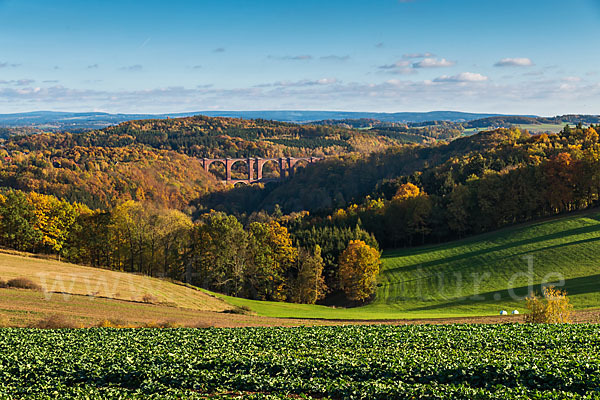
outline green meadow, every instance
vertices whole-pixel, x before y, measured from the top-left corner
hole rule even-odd
[[[334,308],[325,306],[256,301],[225,296],[220,296],[233,305],[247,307],[261,316],[337,319],[367,319],[428,318],[491,315],[497,315],[500,310],[525,312],[525,296],[532,291],[540,293],[544,284],[554,284],[565,289],[576,309],[595,308],[600,302],[600,270],[597,260],[600,249],[600,214],[596,211],[513,227],[440,245],[390,251],[383,254],[381,271],[375,300],[366,306],[349,308]]]

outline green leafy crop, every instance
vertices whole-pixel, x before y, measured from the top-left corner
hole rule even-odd
[[[400,327],[380,326],[318,327],[310,328],[184,329],[100,329],[47,331],[15,329],[0,330],[0,398],[114,398],[324,398],[347,399],[462,398],[598,398],[600,394],[600,325],[467,325],[437,326],[421,325]]]

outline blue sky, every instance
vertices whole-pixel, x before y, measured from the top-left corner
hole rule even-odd
[[[254,0],[139,1],[129,0],[0,0],[0,113],[40,110],[135,112],[155,113],[206,110],[275,110],[280,109],[374,111],[384,112],[448,110],[548,115],[571,113],[600,113],[600,0],[410,0]]]

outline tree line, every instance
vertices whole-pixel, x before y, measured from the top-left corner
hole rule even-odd
[[[600,206],[600,145],[596,126],[571,128],[567,127],[557,135],[524,135],[517,130],[502,132],[505,142],[486,152],[475,152],[458,157],[453,157],[440,165],[380,183],[375,191],[363,201],[336,210],[326,217],[314,217],[305,224],[344,227],[358,224],[375,236],[384,249],[445,241],[492,230],[508,225]]]
[[[208,213],[193,223],[189,216],[180,211],[131,200],[122,203],[110,210],[93,210],[82,204],[68,202],[49,195],[6,189],[0,197],[0,244],[21,251],[57,254],[67,261],[99,267],[178,280],[203,288],[230,295],[260,300],[283,301],[313,304],[335,290],[343,291],[349,300],[364,301],[372,297],[379,268],[379,250],[366,242],[373,243],[373,238],[359,228],[303,232],[301,238],[292,235],[285,225],[294,226],[293,221],[266,216],[243,225],[236,217],[217,212]]]

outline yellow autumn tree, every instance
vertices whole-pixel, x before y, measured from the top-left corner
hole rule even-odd
[[[404,200],[417,197],[421,194],[420,188],[411,183],[407,183],[400,186],[397,190],[396,194],[394,195],[393,200]]]
[[[298,255],[297,249],[293,245],[288,229],[275,221],[272,221],[268,224],[270,236],[270,242],[275,251],[279,262],[287,267],[295,262]]]
[[[566,291],[558,289],[553,286],[543,288],[543,297],[539,297],[533,293],[526,298],[528,308],[530,312],[525,315],[525,322],[530,323],[568,323],[572,322],[571,317],[573,307],[568,299]]]
[[[316,245],[312,251],[304,248],[299,248],[296,276],[292,283],[290,300],[297,303],[314,304],[319,300],[324,298],[327,292],[327,287],[326,287],[323,275],[324,262],[321,253],[320,245]]]
[[[361,240],[351,240],[346,248],[341,254],[339,258],[339,274],[341,287],[349,299],[355,301],[363,301],[371,297],[375,290],[376,279],[380,269],[380,255],[378,251]]]
[[[60,253],[68,236],[71,227],[74,223],[77,217],[78,213],[77,207],[65,201],[60,200],[53,196],[31,192],[27,194],[28,201],[33,205],[37,219],[34,229],[42,233],[42,245],[47,249],[55,252]]]
[[[298,255],[298,249],[294,247],[288,230],[275,221],[267,223],[254,222],[250,224],[250,242],[249,251],[252,259],[248,279],[253,290],[250,296],[263,300],[271,300],[282,301],[286,299],[286,273],[295,265]]]

